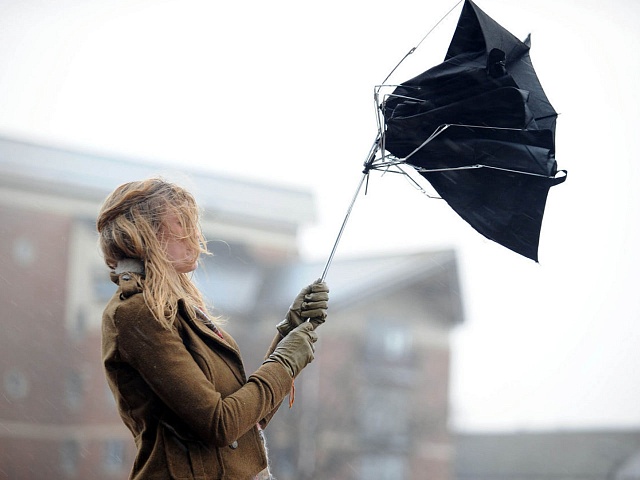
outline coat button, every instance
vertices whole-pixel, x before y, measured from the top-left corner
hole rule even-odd
[[[238,447],[238,443],[239,442],[235,441],[233,443],[228,446],[232,449],[237,449]]]

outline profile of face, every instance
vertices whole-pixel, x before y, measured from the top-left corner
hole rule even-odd
[[[185,228],[179,216],[173,212],[168,212],[164,216],[158,232],[158,238],[166,253],[172,265],[177,273],[189,273],[197,268],[197,262],[199,255],[199,251],[193,249],[191,246],[193,242],[189,237],[190,233]]]

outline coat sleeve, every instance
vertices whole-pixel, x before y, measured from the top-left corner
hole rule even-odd
[[[277,331],[265,355],[264,360],[266,360],[273,352],[279,343],[284,337]],[[282,402],[282,401],[277,404],[275,408],[271,411],[263,418],[259,421],[261,429],[265,429],[279,408]]]
[[[230,444],[274,411],[289,392],[292,382],[291,376],[279,363],[271,362],[262,366],[248,378],[247,382],[234,393],[223,398],[200,369],[187,350],[175,329],[167,329],[154,319],[143,301],[124,301],[114,312],[114,324],[117,334],[118,349],[122,358],[134,368],[164,404],[176,415],[202,440],[220,447]]]

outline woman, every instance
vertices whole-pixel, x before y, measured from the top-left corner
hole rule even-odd
[[[107,197],[98,216],[97,225],[102,253],[118,289],[103,312],[102,350],[107,379],[117,403],[121,418],[134,436],[137,452],[130,479],[270,479],[263,430],[292,387],[294,379],[313,358],[313,345],[317,338],[315,328],[325,320],[328,298],[327,284],[317,282],[303,289],[282,322],[261,367],[247,378],[236,341],[209,318],[202,296],[188,275],[196,268],[199,255],[208,251],[199,226],[198,208],[192,195],[180,187],[158,178],[123,184]]]

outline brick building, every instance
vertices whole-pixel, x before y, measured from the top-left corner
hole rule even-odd
[[[322,266],[301,262],[297,250],[297,230],[314,215],[313,199],[305,192],[190,171],[178,173],[161,166],[46,147],[0,138],[1,314],[0,357],[0,479],[81,478],[126,479],[134,454],[132,438],[120,421],[104,378],[100,357],[100,317],[103,306],[114,290],[97,250],[94,223],[101,199],[119,183],[158,174],[187,186],[204,208],[203,228],[215,255],[207,259],[195,277],[206,295],[215,303],[219,314],[229,318],[227,328],[240,343],[249,372],[258,365],[278,321],[301,286],[317,278]],[[272,463],[278,479],[421,479],[450,480],[452,469],[452,451],[448,425],[449,330],[462,320],[455,256],[447,251],[337,261],[331,268],[331,321],[324,326],[315,361],[296,382],[298,394],[293,410],[283,408],[267,430]]]

